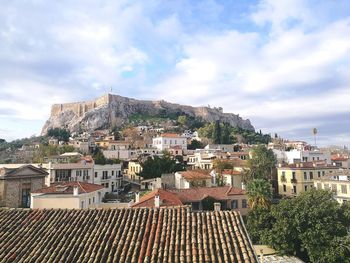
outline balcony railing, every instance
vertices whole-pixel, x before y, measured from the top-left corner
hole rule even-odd
[[[291,179],[291,183],[297,183],[297,179],[293,178]]]

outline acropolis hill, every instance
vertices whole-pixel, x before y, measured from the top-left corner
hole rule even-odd
[[[57,127],[62,128],[68,128],[71,132],[76,131],[91,131],[99,129],[107,129],[114,126],[119,126],[125,123],[129,118],[135,114],[155,116],[162,112],[168,114],[184,114],[195,117],[201,118],[205,121],[212,122],[218,120],[229,123],[233,126],[251,130],[255,130],[249,120],[244,120],[238,115],[231,113],[223,113],[222,108],[196,107],[189,106],[171,103],[164,101],[154,101],[138,100],[117,95],[111,94],[106,94],[98,98],[90,101],[56,104],[52,106],[50,118],[46,122],[42,130],[42,134],[46,134],[48,129]]]

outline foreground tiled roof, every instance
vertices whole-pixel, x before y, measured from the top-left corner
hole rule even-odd
[[[0,262],[248,262],[257,262],[253,249],[249,240],[239,213],[232,211],[208,212],[191,212],[188,207],[168,209],[149,209],[145,208],[104,210],[40,210],[4,209],[0,210]]]
[[[147,194],[146,194],[140,198],[139,202],[135,203],[132,207],[154,207],[155,205],[155,196],[158,195],[161,201],[161,206],[174,206],[183,205],[183,204],[177,195],[166,190],[161,189],[157,189],[153,191]]]
[[[50,187],[48,187],[42,188],[32,192],[33,193],[57,194],[73,194],[73,187],[76,186],[78,187],[78,193],[80,194],[84,193],[88,193],[103,189],[105,188],[101,185],[93,184],[82,182],[71,181],[69,182],[63,182],[51,184]]]

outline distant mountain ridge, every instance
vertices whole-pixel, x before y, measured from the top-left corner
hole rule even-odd
[[[194,117],[200,118],[204,121],[211,122],[218,120],[229,123],[233,126],[249,130],[254,130],[254,128],[248,119],[244,120],[238,115],[231,113],[224,113],[221,108],[195,107],[167,102],[163,100],[159,101],[139,100],[112,94],[106,94],[98,98],[90,101],[56,104],[52,105],[51,114],[42,129],[42,135],[45,135],[50,128],[68,128],[71,132],[80,131],[91,131],[99,129],[107,129],[114,126],[120,126],[127,122],[130,117],[134,114],[139,114],[156,115],[161,112],[165,112],[171,114],[183,114]]]

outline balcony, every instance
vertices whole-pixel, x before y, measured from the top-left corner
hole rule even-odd
[[[292,178],[291,181],[291,183],[297,183],[297,180],[294,178]]]

